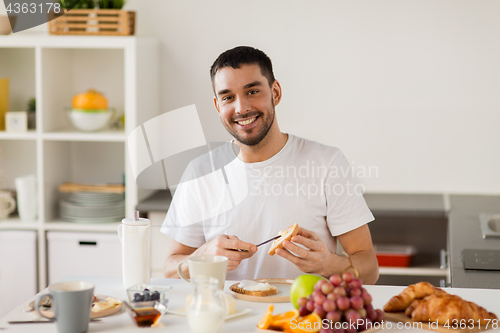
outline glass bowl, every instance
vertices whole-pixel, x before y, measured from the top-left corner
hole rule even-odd
[[[137,284],[127,289],[127,294],[130,304],[142,302],[153,301],[157,301],[165,307],[165,311],[168,307],[168,304],[172,287],[170,286],[158,286],[142,284]]]
[[[163,304],[156,301],[145,301],[143,302],[131,302],[133,303],[124,302],[127,311],[131,317],[136,323],[138,327],[150,327],[158,322],[159,318],[166,313],[166,308]]]

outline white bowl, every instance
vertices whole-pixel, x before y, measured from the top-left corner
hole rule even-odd
[[[104,128],[110,121],[114,113],[114,110],[92,111],[84,111],[76,109],[72,109],[69,113],[69,116],[72,123],[77,129],[84,131],[97,131]]]

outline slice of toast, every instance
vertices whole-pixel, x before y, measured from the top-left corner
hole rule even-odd
[[[276,249],[281,248],[283,247],[282,243],[286,240],[290,241],[293,236],[297,235],[299,228],[298,224],[296,223],[287,228],[284,232],[282,232],[278,233],[282,236],[273,242],[269,251],[268,252],[269,255],[273,256],[275,253]]]
[[[238,293],[248,295],[257,296],[262,297],[276,294],[278,293],[278,289],[274,286],[270,285],[270,289],[261,291],[254,291],[246,290],[237,286],[238,285],[235,285],[231,287],[231,291]]]

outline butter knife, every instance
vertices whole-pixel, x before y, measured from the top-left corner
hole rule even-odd
[[[277,239],[281,237],[281,235],[277,235],[279,236],[276,236],[259,244],[255,246],[258,247],[262,245],[266,244]]]

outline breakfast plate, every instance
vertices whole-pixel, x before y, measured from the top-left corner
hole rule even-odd
[[[99,318],[111,315],[116,313],[120,311],[122,307],[122,302],[119,300],[113,297],[102,295],[95,295],[96,299],[93,306],[91,313],[91,318]],[[53,317],[54,313],[50,307],[40,308],[40,312],[44,315],[48,317]],[[37,311],[31,312],[36,316],[40,317]],[[109,306],[104,304],[109,303]]]
[[[256,279],[251,281],[262,283],[268,283],[278,289],[278,293],[273,295],[265,296],[256,296],[243,294],[236,292],[237,287],[239,283],[231,285],[229,289],[231,293],[231,295],[238,299],[255,302],[274,303],[281,303],[290,302],[290,287],[294,281],[293,279],[273,278],[267,278],[263,279]]]
[[[235,312],[225,317],[225,320],[228,320],[236,318],[242,316],[251,312],[252,310],[247,308],[245,309],[235,309]],[[167,310],[167,313],[171,313],[171,314],[183,316],[187,316],[187,310],[184,306],[183,308],[179,308],[171,309]]]

